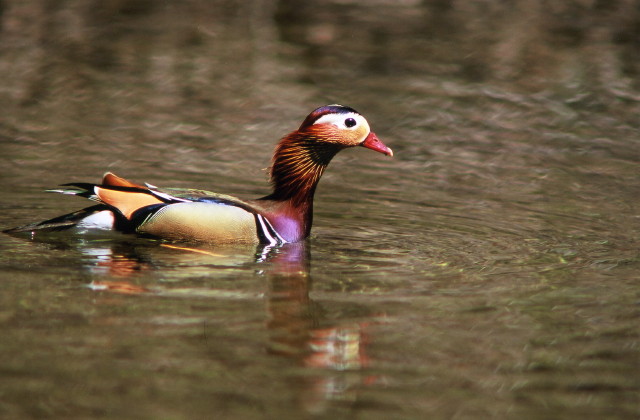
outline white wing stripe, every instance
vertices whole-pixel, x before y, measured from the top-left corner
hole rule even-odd
[[[279,242],[270,234],[269,230],[265,224],[265,220],[263,216],[257,214],[257,220],[259,221],[262,232],[262,233],[269,241],[269,245],[275,245]]]
[[[269,228],[271,233],[273,233],[277,239],[280,244],[287,243],[287,241],[283,239],[269,221],[269,220],[263,217],[264,221],[265,221]]]
[[[156,190],[151,189],[148,191],[155,196],[159,198],[171,201],[190,202],[193,200],[184,199],[173,196],[169,194],[163,193]]]

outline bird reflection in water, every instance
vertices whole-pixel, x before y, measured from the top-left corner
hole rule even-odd
[[[271,261],[272,265],[266,273],[269,289],[266,304],[268,319],[267,325],[270,337],[269,352],[295,361],[298,366],[305,368],[305,374],[295,378],[300,384],[299,403],[306,411],[315,413],[324,411],[325,405],[331,401],[337,400],[342,401],[356,399],[359,386],[373,384],[377,379],[373,376],[368,376],[362,371],[370,364],[366,352],[367,339],[366,323],[354,322],[328,322],[324,315],[325,311],[319,303],[313,301],[308,294],[311,288],[310,259],[307,243],[286,244],[278,250]]]
[[[148,278],[145,274],[162,271],[185,278],[201,276],[214,270],[241,269],[246,273],[253,267],[253,272],[267,280],[267,291],[262,294],[234,291],[232,297],[264,298],[267,318],[268,341],[266,345],[269,354],[290,360],[295,373],[290,376],[296,400],[301,409],[311,413],[323,412],[333,402],[356,401],[359,388],[378,382],[379,378],[364,372],[370,363],[366,351],[369,340],[367,331],[369,322],[330,320],[330,313],[309,296],[312,281],[310,273],[311,263],[309,246],[306,242],[276,246],[258,246],[208,247],[204,245],[178,244],[149,241],[112,241],[84,239],[80,241],[56,242],[61,247],[78,249],[82,254],[82,264],[91,275],[92,281],[87,285],[93,290],[111,293],[189,296],[184,290],[178,291],[174,288],[165,288],[156,284],[138,284],[140,278]],[[229,295],[215,290],[191,291],[200,297],[204,295],[223,299]]]
[[[312,300],[309,295],[311,284],[309,247],[306,242],[276,246],[260,246],[208,247],[204,245],[176,244],[151,241],[127,242],[99,240],[82,240],[72,244],[82,252],[82,265],[90,272],[92,280],[88,287],[97,291],[131,294],[147,294],[165,296],[179,295],[187,298],[189,293],[175,293],[176,289],[153,285],[140,285],[135,283],[144,274],[161,271],[182,272],[179,276],[186,279],[208,273],[215,269],[242,268],[247,273],[252,266],[255,273],[267,280],[267,291],[261,295],[244,296],[242,291],[236,291],[234,297],[240,296],[254,298],[264,297],[269,337],[266,346],[269,354],[290,359],[299,374],[292,374],[291,379],[297,402],[307,413],[323,412],[332,401],[356,401],[360,387],[379,382],[378,377],[364,373],[369,363],[366,351],[368,341],[367,322],[328,320],[328,313],[321,304]],[[200,291],[196,294],[223,298],[227,296],[212,290]],[[66,242],[66,248],[73,247],[70,242]]]

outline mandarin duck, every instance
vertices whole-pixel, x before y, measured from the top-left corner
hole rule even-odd
[[[195,189],[162,189],[149,184],[138,184],[109,173],[105,174],[100,184],[82,183],[71,183],[49,191],[80,196],[99,202],[99,204],[45,221],[7,230],[6,233],[62,230],[72,228],[83,230],[94,228],[112,230],[171,240],[219,243],[261,243],[274,245],[301,241],[309,236],[312,224],[313,198],[318,182],[329,162],[340,150],[355,146],[362,146],[392,157],[394,153],[372,132],[366,119],[352,108],[340,105],[328,105],[316,109],[307,116],[298,129],[283,137],[276,146],[270,171],[272,194],[253,200],[242,200],[232,196]]]

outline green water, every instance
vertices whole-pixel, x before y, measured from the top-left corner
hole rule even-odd
[[[278,248],[193,246],[186,250],[124,235],[15,237],[0,235],[0,418],[118,418],[215,419],[282,418],[630,419],[639,416],[639,372],[640,100],[637,10],[632,1],[593,5],[577,1],[545,8],[525,0],[513,5],[489,5],[484,2],[258,2],[152,2],[139,0],[96,2],[5,1],[0,16],[0,150],[0,227],[5,228],[66,213],[86,205],[81,199],[41,192],[66,181],[96,182],[107,169],[132,180],[167,187],[197,187],[252,198],[267,193],[266,172],[275,143],[318,105],[343,102],[364,114],[379,137],[395,151],[393,160],[361,148],[344,151],[333,160],[317,190],[312,237],[306,243]]]

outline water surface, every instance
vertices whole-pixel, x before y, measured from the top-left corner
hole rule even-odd
[[[393,160],[360,148],[342,152],[330,165],[317,191],[312,238],[279,248],[179,245],[121,235],[0,237],[0,321],[4,335],[0,345],[0,417],[7,418],[542,418],[632,418],[638,415],[638,363],[640,195],[640,101],[637,11],[632,2],[587,5],[576,1],[544,9],[529,1],[488,7],[484,2],[374,2],[324,1],[315,5],[284,1],[249,6],[242,2],[63,2],[57,6],[34,0],[4,3],[0,39],[0,92],[4,109],[0,122],[1,228],[10,227],[72,211],[86,204],[81,199],[42,193],[47,188],[70,181],[97,181],[107,169],[132,180],[162,186],[204,188],[249,198],[267,193],[266,171],[274,144],[319,104],[344,103],[362,111],[379,137],[395,150]]]

